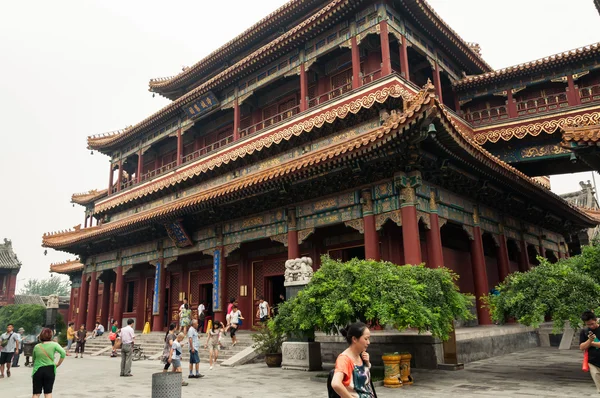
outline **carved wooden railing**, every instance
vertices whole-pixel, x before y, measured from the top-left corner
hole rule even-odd
[[[518,116],[522,116],[530,114],[549,112],[568,106],[568,99],[566,93],[557,93],[541,97],[519,101],[516,102]]]
[[[465,119],[471,123],[475,126],[483,125],[491,123],[508,118],[508,111],[506,105],[502,105],[494,107],[478,110],[465,113]]]
[[[321,94],[309,99],[308,108],[313,107],[332,99],[342,95],[343,94],[352,90],[352,84],[351,82],[336,88],[328,92]]]
[[[293,116],[298,113],[299,113],[300,109],[299,105],[298,105],[279,113],[273,116],[248,127],[240,130],[240,137],[244,137],[254,133],[284,120]]]
[[[581,103],[586,103],[591,102],[600,101],[600,84],[595,85],[587,86],[579,88],[580,100]]]
[[[362,78],[362,83],[365,84],[369,83],[380,78],[382,76],[381,71],[382,70],[377,70],[367,75]]]
[[[141,181],[145,181],[154,177],[165,173],[173,169],[177,166],[177,161],[172,161],[174,162],[169,163],[158,168],[150,171],[142,175]]]
[[[186,163],[192,161],[199,158],[232,142],[235,136],[232,134],[216,142],[209,145],[203,147],[187,155],[182,158],[182,163]]]

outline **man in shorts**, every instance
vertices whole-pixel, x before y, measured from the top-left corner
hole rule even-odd
[[[187,336],[188,338],[190,350],[189,367],[189,374],[188,378],[200,378],[205,376],[199,373],[199,362],[200,364],[199,353],[200,343],[197,329],[198,327],[198,322],[196,318],[192,322],[192,326],[189,328]],[[193,369],[195,365],[195,376],[193,373]]]
[[[0,352],[0,378],[4,378],[4,371],[6,365],[6,374],[9,378],[11,375],[10,369],[11,367],[11,362],[14,354],[19,352],[19,345],[16,332],[14,334],[14,328],[13,324],[8,324],[6,333],[2,334],[0,337],[0,343],[2,348]]]

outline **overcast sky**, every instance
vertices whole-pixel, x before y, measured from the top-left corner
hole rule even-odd
[[[38,0],[4,2],[0,4],[0,163],[2,189],[0,195],[0,238],[12,239],[14,248],[23,264],[17,286],[22,286],[27,278],[48,278],[49,263],[74,258],[68,254],[50,250],[44,257],[41,239],[43,233],[72,227],[83,222],[83,208],[69,204],[71,194],[96,188],[103,189],[108,185],[109,157],[86,150],[86,136],[118,129],[135,124],[167,104],[168,100],[147,92],[149,78],[178,74],[182,66],[190,66],[284,3],[284,0],[170,1],[124,1]],[[591,0],[428,0],[438,13],[466,40],[480,43],[484,59],[495,68],[505,67],[600,41],[600,17]],[[558,193],[578,190],[578,181],[591,179],[591,172],[583,175],[569,175],[552,178],[552,189]]]

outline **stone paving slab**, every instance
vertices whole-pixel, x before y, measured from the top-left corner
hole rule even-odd
[[[377,392],[380,398],[403,397],[458,397],[462,398],[485,397],[579,397],[598,396],[589,374],[581,371],[582,354],[576,350],[560,351],[555,348],[539,348],[467,364],[463,371],[413,370],[415,385],[392,390],[380,387]],[[263,364],[252,364],[233,368],[219,367],[208,371],[208,363],[201,363],[201,373],[205,373],[206,378],[189,380],[190,385],[183,388],[183,397],[247,398],[257,396],[268,398],[309,398],[326,397],[325,384],[308,380],[318,372],[285,371],[281,369],[269,369]],[[58,370],[57,379],[53,396],[58,398],[67,397],[93,398],[151,397],[151,374],[163,369],[158,361],[139,361],[133,363],[132,372],[134,376],[130,378],[119,377],[120,358],[86,356],[82,360],[69,356]],[[31,396],[31,369],[22,367],[13,370],[12,378],[0,379],[1,397],[26,398]]]

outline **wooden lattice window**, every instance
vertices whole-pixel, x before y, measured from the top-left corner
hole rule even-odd
[[[238,288],[238,265],[234,265],[227,268],[227,298],[236,297],[239,295]]]

